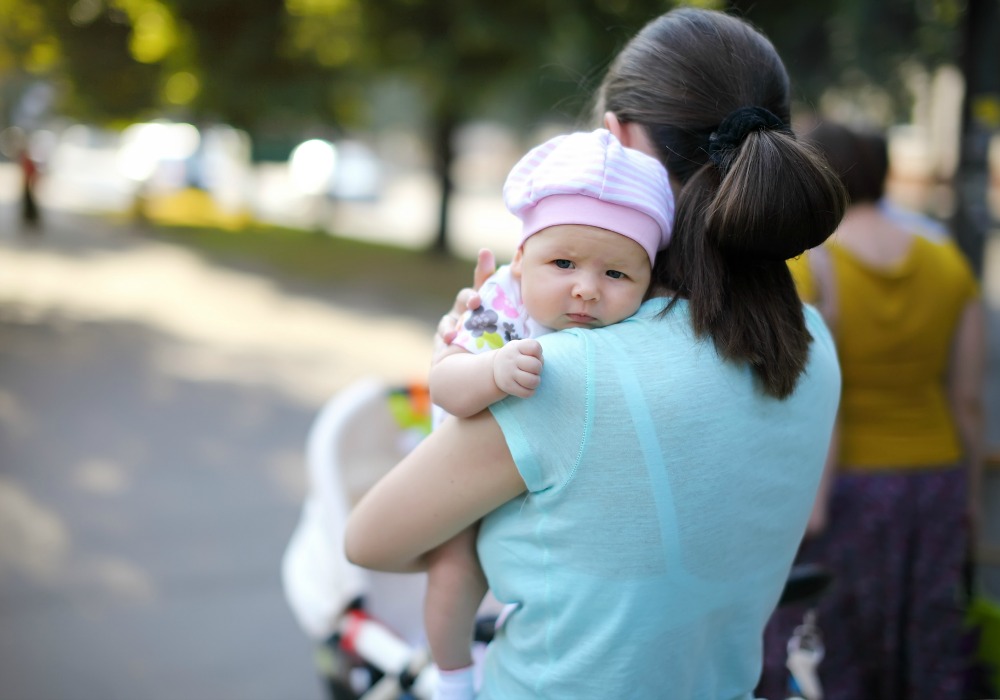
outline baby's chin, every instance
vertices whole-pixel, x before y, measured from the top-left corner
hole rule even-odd
[[[609,319],[585,318],[579,317],[575,318],[568,316],[561,316],[550,323],[545,325],[553,330],[564,330],[576,328],[598,329],[613,325],[631,317],[634,313],[619,319],[607,320]]]
[[[601,319],[580,319],[560,318],[550,327],[554,330],[564,330],[576,328],[593,329],[602,328],[611,325],[608,321]]]

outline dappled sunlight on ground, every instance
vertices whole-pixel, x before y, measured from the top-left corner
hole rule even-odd
[[[307,402],[318,403],[351,379],[370,372],[391,381],[407,382],[425,375],[430,356],[430,339],[427,327],[404,317],[369,316],[307,298],[288,295],[266,278],[214,267],[182,248],[151,242],[121,249],[93,251],[82,257],[39,247],[5,247],[0,250],[0,299],[22,318],[58,315],[81,321],[126,321],[147,325],[177,340],[159,351],[159,362],[168,374],[189,379],[264,384],[292,394]]]

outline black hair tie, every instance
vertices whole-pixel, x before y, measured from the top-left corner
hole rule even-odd
[[[718,167],[722,166],[726,152],[737,148],[751,131],[768,130],[774,130],[789,134],[793,133],[790,127],[780,118],[765,108],[756,106],[738,108],[730,113],[710,136],[708,149],[709,159]]]

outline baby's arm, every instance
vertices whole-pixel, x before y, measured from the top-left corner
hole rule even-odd
[[[479,353],[471,353],[455,345],[449,346],[438,357],[430,372],[429,383],[432,401],[452,415],[465,418],[474,415],[509,395],[525,398],[532,396],[539,383],[542,366],[542,349],[538,341],[530,339],[512,341],[495,350]]]

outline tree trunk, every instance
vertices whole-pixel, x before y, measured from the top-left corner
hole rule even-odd
[[[982,117],[996,113],[983,103],[990,100],[997,101],[1000,94],[1000,81],[996,69],[1000,62],[1000,5],[994,0],[969,0],[966,12],[961,61],[961,66],[965,81],[965,93],[962,112],[962,128],[960,160],[955,179],[956,208],[952,223],[956,242],[966,255],[976,274],[981,276],[985,239],[992,224],[987,198],[989,176],[988,149],[990,137],[1000,128],[1000,124],[988,122]]]
[[[450,203],[454,187],[451,175],[451,170],[454,158],[453,137],[457,122],[453,115],[444,115],[439,117],[434,128],[433,139],[434,171],[440,186],[440,200],[439,207],[438,228],[431,250],[436,253],[445,254],[449,252],[448,237]]]

